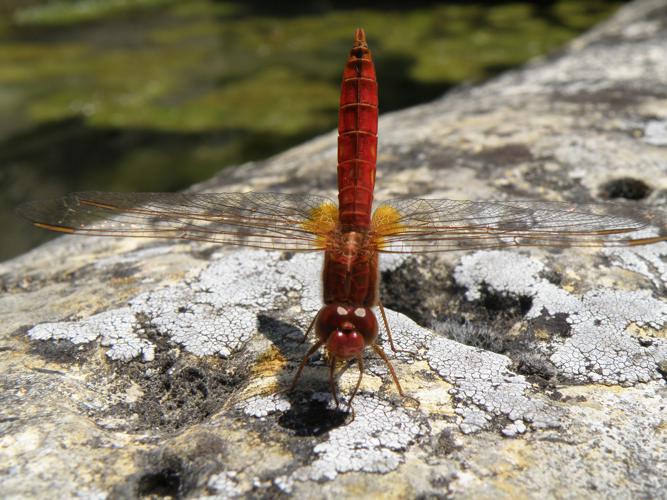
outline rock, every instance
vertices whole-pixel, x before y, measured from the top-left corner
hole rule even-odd
[[[2,330],[2,476],[0,487],[8,497],[86,497],[187,496],[407,497],[439,495],[458,497],[662,497],[667,489],[666,383],[667,341],[667,244],[605,250],[547,249],[454,253],[433,257],[383,259],[383,296],[399,349],[393,362],[406,392],[420,401],[419,407],[398,398],[384,364],[370,355],[353,417],[332,404],[324,362],[315,357],[293,394],[283,393],[307,347],[299,341],[319,305],[320,256],[218,248],[204,243],[65,237],[0,265]],[[530,198],[587,202],[619,196],[634,206],[658,207],[667,205],[667,8],[661,0],[629,3],[611,20],[574,42],[562,52],[476,87],[458,89],[438,101],[381,117],[377,199],[411,196],[487,199]],[[334,195],[336,140],[333,132],[263,162],[240,166],[192,189],[200,191],[264,190]],[[343,373],[338,384],[344,397],[356,383],[356,368]]]

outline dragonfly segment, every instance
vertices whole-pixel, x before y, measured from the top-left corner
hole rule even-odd
[[[355,359],[360,369],[359,388],[363,367],[363,351],[369,346],[385,361],[400,394],[404,395],[394,369],[382,349],[375,343],[378,322],[371,308],[379,307],[391,347],[395,350],[388,324],[379,299],[379,253],[419,253],[502,248],[520,246],[563,247],[607,247],[644,245],[667,240],[666,214],[658,209],[649,210],[614,204],[578,204],[531,201],[493,201],[485,202],[439,199],[399,199],[382,202],[371,216],[376,169],[377,125],[377,85],[372,58],[363,30],[358,29],[343,73],[338,128],[338,206],[331,200],[322,196],[272,193],[116,193],[92,192],[72,193],[61,199],[31,202],[19,207],[18,212],[38,227],[59,232],[84,235],[182,239],[273,250],[306,251],[324,251],[323,288],[323,306],[306,333],[315,327],[319,339],[309,350],[296,371],[293,388],[310,356],[322,346],[329,352],[331,364],[330,380],[336,401],[333,375],[337,360]]]
[[[350,52],[343,74],[339,111],[338,140],[338,193],[340,213],[339,221],[343,232],[368,229],[370,221],[376,170],[377,143],[378,103],[377,83],[371,53],[368,47],[363,29],[358,28],[355,33],[354,45]]]

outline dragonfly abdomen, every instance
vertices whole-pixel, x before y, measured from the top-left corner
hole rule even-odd
[[[342,83],[339,113],[338,163],[339,218],[342,231],[364,230],[368,228],[370,224],[376,166],[378,108],[377,85],[374,67],[370,51],[366,43],[364,31],[359,28],[355,34],[355,41],[344,70]]]

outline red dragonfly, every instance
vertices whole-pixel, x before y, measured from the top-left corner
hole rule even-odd
[[[440,199],[400,199],[383,202],[372,212],[376,165],[378,106],[377,84],[373,62],[363,29],[357,29],[343,73],[338,126],[338,204],[321,196],[272,193],[117,193],[91,192],[73,193],[61,199],[28,203],[19,208],[19,212],[38,227],[65,233],[92,235],[184,239],[273,250],[324,251],[323,288],[323,305],[309,326],[306,337],[314,327],[318,338],[302,359],[289,389],[294,388],[310,357],[323,346],[328,353],[330,365],[329,379],[334,399],[338,403],[334,382],[337,362],[357,360],[359,377],[349,400],[349,405],[357,392],[363,375],[363,352],[369,346],[385,362],[400,395],[405,396],[393,367],[385,353],[376,343],[378,324],[373,308],[378,307],[392,351],[396,352],[386,315],[379,298],[378,258],[381,253],[417,253],[529,246],[631,246],[648,244],[666,240],[663,214],[611,204],[572,204],[556,202],[481,202]],[[656,225],[661,232],[641,237],[630,233]]]

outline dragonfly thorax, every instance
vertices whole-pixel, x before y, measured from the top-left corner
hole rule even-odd
[[[324,261],[323,274],[323,300],[325,304],[344,305],[354,305],[358,307],[372,307],[378,304],[378,254],[372,243],[369,233],[364,231],[346,231],[333,234],[327,247]]]
[[[349,231],[344,232],[340,232],[332,238],[331,251],[340,262],[344,262],[351,264],[363,260],[367,260],[370,255],[370,247],[369,236],[367,232]]]
[[[377,320],[372,310],[366,307],[359,307],[336,304],[328,304],[321,309],[316,319],[316,332],[321,341],[325,343],[326,347],[330,354],[339,359],[349,359],[359,357],[366,346],[374,342],[378,333],[378,325]]]

